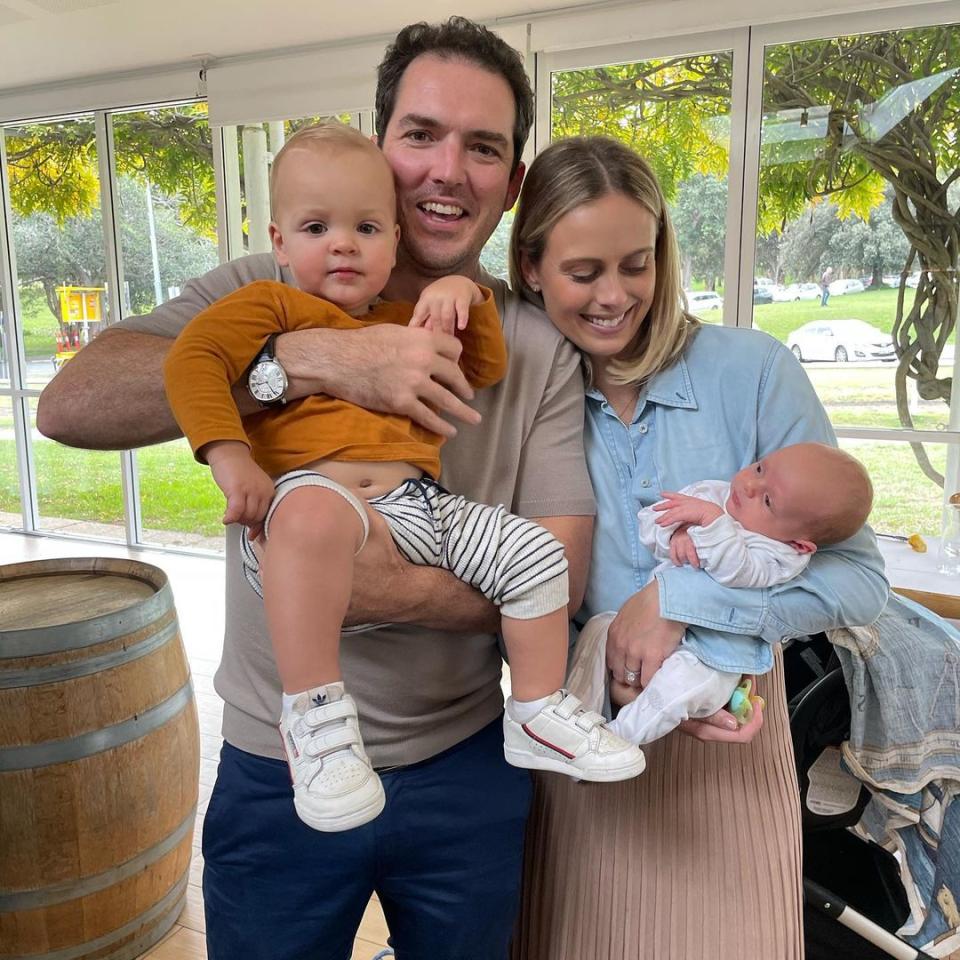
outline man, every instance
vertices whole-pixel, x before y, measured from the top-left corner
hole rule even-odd
[[[528,776],[503,761],[496,608],[446,572],[403,563],[379,517],[371,513],[371,540],[359,556],[349,620],[393,625],[345,638],[342,666],[357,699],[368,751],[383,780],[388,803],[382,816],[364,827],[338,834],[317,834],[296,820],[276,725],[279,690],[261,607],[239,571],[237,529],[227,531],[227,636],[215,687],[225,701],[223,753],[204,828],[204,890],[210,958],[346,958],[369,895],[376,889],[399,956],[412,960],[503,958],[519,900],[520,858],[530,789]],[[444,482],[452,490],[538,519],[565,544],[570,564],[571,609],[578,608],[585,578],[593,503],[582,455],[582,389],[577,358],[541,315],[486,277],[494,288],[508,343],[510,369],[503,383],[481,393],[470,410],[471,392],[457,366],[458,340],[426,331],[381,327],[348,333],[314,330],[284,335],[276,353],[289,378],[288,399],[324,391],[372,408],[403,413],[448,436],[455,432],[445,415],[470,425],[443,448]],[[487,30],[458,17],[438,26],[414,25],[401,31],[379,70],[376,109],[382,149],[396,176],[402,242],[386,298],[414,300],[429,280],[452,272],[478,278],[480,250],[519,191],[524,170],[519,158],[533,118],[532,96],[519,56]],[[102,448],[142,445],[177,435],[162,390],[161,366],[172,335],[199,309],[247,281],[281,277],[270,256],[256,256],[217,269],[155,312],[104,333],[67,366],[41,397],[37,426],[47,435],[75,445]],[[242,413],[258,409],[240,383],[235,391]]]
[[[828,266],[822,274],[820,279],[821,293],[821,307],[827,306],[830,294],[830,285],[833,275],[833,268]]]

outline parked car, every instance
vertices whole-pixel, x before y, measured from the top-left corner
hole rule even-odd
[[[840,296],[850,293],[861,293],[865,291],[865,287],[862,281],[856,278],[849,278],[835,280],[829,284],[829,292],[831,296]]]
[[[800,361],[824,360],[842,362],[861,360],[896,360],[892,337],[858,318],[823,321],[811,321],[789,334],[786,344]]]
[[[719,295],[712,291],[687,291],[686,296],[689,308],[692,313],[696,314],[704,310],[715,310],[722,309],[723,305],[723,300]]]
[[[753,288],[753,304],[769,304],[773,302],[774,296],[773,297],[774,287],[771,285],[764,285],[755,280]]]
[[[816,300],[820,298],[821,292],[819,285],[815,283],[797,283],[791,284],[786,287],[775,290],[773,296],[774,302],[788,302],[804,300]]]

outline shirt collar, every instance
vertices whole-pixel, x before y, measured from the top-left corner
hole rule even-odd
[[[643,396],[647,402],[653,402],[666,406],[688,409],[697,409],[698,407],[688,367],[685,359],[682,355],[676,362],[656,375],[649,383]],[[593,386],[587,392],[587,396],[593,400],[604,401],[605,399],[602,393]]]

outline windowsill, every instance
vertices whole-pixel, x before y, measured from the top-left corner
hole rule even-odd
[[[878,537],[878,544],[886,565],[886,573],[892,587],[899,587],[960,597],[960,575],[948,575],[940,573],[937,568],[938,560],[939,538],[924,538],[927,544],[927,552],[921,553],[914,550],[905,542]]]

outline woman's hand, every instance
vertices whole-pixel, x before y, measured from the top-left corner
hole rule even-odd
[[[737,744],[743,744],[751,742],[763,726],[763,705],[753,699],[753,715],[749,722],[739,727],[736,720],[727,710],[721,710],[709,717],[699,720],[687,720],[680,724],[679,729],[684,733],[704,742],[717,742]],[[754,680],[753,687],[757,686]]]
[[[682,623],[661,618],[657,582],[653,581],[626,601],[609,627],[607,645],[607,665],[616,680],[632,686],[645,686],[666,658],[679,647],[686,625]]]

